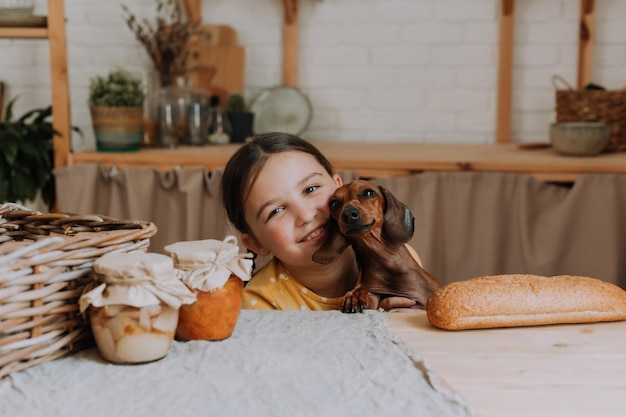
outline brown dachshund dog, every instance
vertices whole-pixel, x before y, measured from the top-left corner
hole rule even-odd
[[[406,297],[417,301],[423,309],[428,298],[440,285],[434,277],[423,269],[414,259],[405,244],[410,240],[414,232],[414,218],[410,210],[386,189],[363,180],[356,180],[342,186],[336,190],[329,202],[331,218],[327,227],[327,237],[323,244],[313,255],[313,260],[319,263],[330,263],[335,259],[349,246],[353,247],[362,270],[360,281],[354,289],[347,293],[342,301],[341,310],[347,313],[361,312],[366,308],[378,308],[379,301],[385,297],[394,296]]]

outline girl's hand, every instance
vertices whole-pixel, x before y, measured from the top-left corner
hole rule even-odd
[[[414,307],[417,303],[417,301],[408,298],[400,297],[392,296],[394,297],[388,297],[380,301],[378,308],[380,308],[387,311],[398,308],[409,308]]]

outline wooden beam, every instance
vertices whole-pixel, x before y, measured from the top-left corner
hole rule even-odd
[[[283,26],[283,84],[287,86],[296,87],[298,82],[297,78],[298,74],[298,0],[282,0],[284,13]]]
[[[187,16],[190,21],[196,23],[200,23],[202,18],[201,11],[201,0],[183,0],[183,6],[185,10]]]
[[[595,0],[580,0],[580,21],[579,30],[578,53],[577,82],[577,88],[582,89],[592,81],[593,63],[593,50],[595,38]]]
[[[48,0],[48,26],[51,78],[52,108],[52,120],[53,128],[59,132],[60,136],[54,136],[54,164],[55,168],[65,167],[68,163],[68,158],[71,151],[70,108],[68,77],[64,4],[62,0]]]
[[[511,106],[512,84],[513,50],[514,24],[514,0],[501,0],[500,9],[499,32],[499,51],[498,74],[497,101],[496,143],[505,143],[510,142],[511,124]]]

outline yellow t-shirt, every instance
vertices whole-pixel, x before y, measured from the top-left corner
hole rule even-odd
[[[274,257],[265,266],[260,269],[248,283],[244,289],[243,304],[243,309],[272,310],[307,310],[316,311],[340,309],[340,304],[343,297],[328,298],[319,296],[301,284],[291,276],[282,263]],[[410,246],[406,245],[411,254],[421,267],[421,261],[417,253]]]

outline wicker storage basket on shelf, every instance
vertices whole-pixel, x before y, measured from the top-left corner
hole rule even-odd
[[[156,232],[156,226],[150,222],[119,220],[97,215],[77,215],[66,213],[56,213],[42,214],[11,203],[0,205],[0,378],[29,367],[52,360],[92,344],[93,340],[89,326],[78,310],[78,300],[86,284],[90,281],[93,262],[105,253],[116,251],[121,252],[144,250],[149,246],[150,239]]]
[[[597,90],[593,89],[581,90],[576,90],[562,77],[555,75],[552,80],[556,91],[556,122],[599,122],[610,123],[611,127],[610,139],[604,151],[626,151],[626,89],[620,90]],[[562,84],[567,88],[559,89],[558,83]]]

